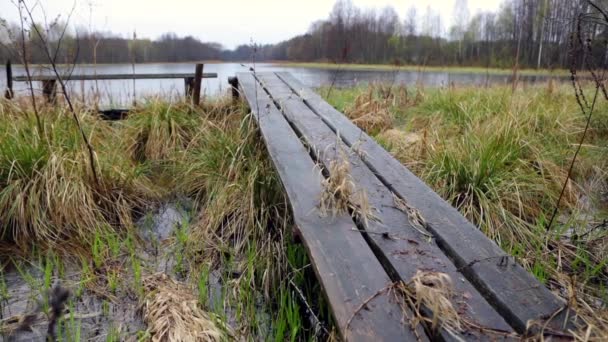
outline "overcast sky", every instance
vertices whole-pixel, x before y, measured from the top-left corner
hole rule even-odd
[[[335,2],[334,0],[41,0],[49,19],[61,14],[66,15],[75,6],[72,23],[96,30],[111,31],[129,38],[135,29],[138,37],[157,38],[164,32],[173,32],[181,36],[192,35],[204,41],[218,42],[228,48],[233,48],[239,44],[248,43],[252,40],[258,43],[275,43],[306,32],[310,24],[314,21],[327,18]],[[362,8],[381,8],[390,4],[396,9],[402,19],[410,6],[416,6],[421,17],[428,5],[441,13],[445,28],[449,25],[456,0],[352,0],[355,5]],[[481,10],[496,10],[503,0],[468,0],[469,11],[471,15]],[[0,0],[0,17],[17,23],[18,17],[17,10],[13,3],[18,0]],[[37,12],[36,16],[42,18],[41,13]]]

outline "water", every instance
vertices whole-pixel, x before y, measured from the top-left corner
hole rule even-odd
[[[397,71],[336,70],[299,67],[288,67],[278,64],[260,63],[255,66],[257,72],[272,71],[289,72],[309,87],[318,87],[333,84],[337,87],[344,87],[376,81],[391,82],[398,84],[412,85],[421,83],[428,87],[438,87],[450,85],[471,85],[504,84],[510,83],[510,75],[470,73],[455,73],[431,71]],[[166,96],[184,96],[184,79],[163,79],[161,80],[135,80],[135,88],[132,80],[76,81],[68,82],[69,91],[79,98],[84,98],[90,101],[95,98],[94,94],[100,94],[99,101],[103,107],[121,108],[130,105],[134,98],[139,99],[160,94]],[[238,63],[209,63],[204,66],[204,73],[217,73],[219,78],[203,80],[203,96],[214,96],[225,93],[229,88],[227,79],[239,72],[247,72],[251,66]],[[153,63],[135,65],[135,73],[194,73],[194,63]],[[72,74],[132,74],[132,64],[106,64],[94,66],[76,66]],[[532,83],[545,81],[554,76],[520,76],[521,82]],[[28,94],[26,82],[14,82],[14,91],[19,94]],[[53,74],[48,68],[36,67],[33,71],[33,75]],[[0,72],[0,89],[3,93],[6,86],[6,76],[4,68]],[[13,76],[26,75],[23,66],[13,66]],[[36,91],[40,92],[40,82],[35,82]]]

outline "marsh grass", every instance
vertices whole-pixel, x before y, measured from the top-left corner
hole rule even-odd
[[[189,298],[189,309],[204,311],[221,330],[234,332],[234,337],[273,340],[314,340],[324,335],[313,329],[301,301],[306,300],[325,326],[330,321],[329,312],[312,273],[304,252],[293,253],[294,245],[290,237],[292,222],[282,189],[253,121],[244,108],[226,99],[206,102],[201,108],[154,99],[140,105],[125,121],[111,123],[99,120],[84,110],[80,114],[85,130],[95,150],[101,177],[101,187],[94,186],[83,143],[69,117],[60,109],[45,108],[43,117],[44,133],[37,134],[27,104],[18,102],[0,102],[0,190],[0,221],[4,230],[0,252],[19,255],[17,265],[53,255],[50,261],[41,263],[42,272],[31,273],[24,268],[20,277],[30,283],[36,297],[51,280],[64,279],[72,290],[77,307],[92,297],[100,302],[100,318],[109,325],[103,329],[109,340],[121,340],[131,333],[116,314],[136,302],[155,301],[148,290],[162,287],[161,281],[154,283],[155,267],[146,256],[146,247],[170,253],[174,259],[166,271],[168,277],[179,280],[179,286]],[[169,201],[186,195],[194,200],[190,220],[173,229],[173,234],[165,241],[146,242],[148,231],[135,225],[135,220],[156,203]],[[148,330],[137,330],[139,336],[153,339],[161,336],[169,319],[163,314],[148,322]],[[67,340],[74,336],[89,336],[79,327],[80,318],[66,316],[59,327]],[[68,276],[58,271],[63,268],[70,269]],[[295,296],[295,287],[306,297]]]
[[[189,264],[183,266],[195,275],[200,303],[208,302],[222,320],[235,321],[232,327],[237,336],[281,340],[296,340],[305,337],[315,339],[315,335],[306,330],[307,321],[298,298],[293,294],[292,283],[307,290],[315,283],[306,280],[290,281],[295,269],[306,266],[305,260],[291,260],[286,251],[291,248],[290,238],[292,221],[282,189],[253,120],[241,106],[224,103],[220,105],[210,104],[206,110],[197,132],[184,150],[173,157],[174,173],[180,175],[180,181],[175,188],[199,200],[200,215],[192,224],[185,250]],[[220,296],[209,300],[210,290],[203,285],[210,282],[210,269],[219,269],[220,282],[227,285],[222,287]],[[319,304],[315,292],[311,292],[311,303]],[[227,114],[225,106],[232,108]]]
[[[334,217],[337,215],[348,214],[367,227],[370,220],[379,221],[378,217],[374,213],[375,209],[370,204],[365,189],[358,188],[351,174],[351,162],[348,156],[361,153],[357,146],[348,148],[337,138],[335,144],[322,153],[329,153],[333,150],[334,155],[325,169],[324,165],[317,165],[319,172],[325,175],[321,183],[322,189],[317,207],[320,215]]]
[[[198,113],[191,107],[183,103],[176,103],[168,102],[159,98],[149,98],[141,107],[129,113],[128,119],[120,123],[124,126],[123,137],[126,141],[129,152],[134,159],[140,161],[160,162],[167,160],[177,152],[183,150],[191,140],[200,121],[197,119]]]
[[[113,129],[85,112],[80,114],[85,131],[96,148],[100,180],[99,184],[95,183],[91,174],[86,150],[78,130],[69,116],[60,109],[48,109],[41,118],[44,133],[34,129],[33,117],[28,108],[23,109],[7,102],[1,102],[0,107],[0,217],[2,228],[2,240],[13,243],[25,250],[33,244],[50,246],[72,240],[78,243],[90,244],[95,233],[105,227],[131,226],[133,212],[145,206],[147,202],[158,195],[153,186],[143,174],[144,167],[136,164],[123,152]]]
[[[605,336],[608,331],[608,293],[605,285],[608,280],[608,232],[600,226],[608,216],[607,178],[608,158],[608,103],[598,103],[588,134],[561,202],[558,223],[547,233],[546,226],[566,178],[570,160],[585,126],[585,118],[579,111],[570,86],[551,83],[546,85],[524,86],[512,93],[509,87],[498,86],[486,88],[456,87],[411,90],[403,93],[392,92],[391,97],[408,96],[402,100],[385,101],[386,94],[380,85],[336,90],[328,101],[341,110],[349,111],[347,103],[353,99],[367,99],[356,103],[368,103],[371,96],[381,108],[380,117],[389,113],[392,125],[383,129],[372,128],[354,120],[445,199],[511,254],[541,281],[577,307],[586,321],[595,327],[592,336]],[[414,92],[419,92],[418,100],[411,100]]]

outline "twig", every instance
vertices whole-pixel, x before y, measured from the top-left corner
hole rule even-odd
[[[591,228],[589,230],[582,234],[577,236],[577,238],[582,238],[599,229],[604,228],[608,228],[608,219],[604,219],[602,222]]]
[[[37,26],[38,25],[32,25],[36,33],[44,46],[43,50],[51,64],[52,70],[61,86],[62,90],[70,111],[83,139],[88,151],[88,155],[94,181],[97,186],[100,186],[100,183],[96,167],[95,157],[95,153],[91,144],[83,129],[80,121],[69,96],[67,92],[67,88],[65,82],[57,69],[56,60],[51,56],[47,42]],[[24,0],[19,0],[19,3],[22,4],[31,21],[34,22],[33,14],[30,8],[25,4]],[[76,6],[74,6],[71,11],[66,22],[66,26],[67,26]]]
[[[601,13],[604,18],[607,23],[608,21],[608,13],[605,11],[600,7],[592,1],[591,0],[587,0],[587,2],[599,12]]]
[[[346,323],[345,327],[345,331],[349,332],[350,323],[351,325],[352,321],[357,314],[363,309],[373,300],[379,296],[385,293],[397,285],[397,283],[391,283],[385,287],[381,289],[365,300],[357,307],[351,316]]]
[[[43,133],[43,128],[41,120],[39,114],[36,101],[34,92],[32,79],[27,58],[27,50],[25,38],[25,32],[23,11],[21,5],[21,0],[15,4],[18,8],[20,21],[20,25],[21,53],[21,58],[24,65],[29,86],[30,94],[31,99],[35,117],[36,119],[39,136],[42,138],[44,134]]]
[[[502,256],[485,257],[487,258],[476,259],[461,267],[457,268],[458,273],[459,272],[466,268],[468,268],[480,262],[495,259],[500,259],[500,262],[498,266],[508,265],[508,259],[513,257],[506,255],[500,255]]]
[[[546,228],[547,231],[549,231],[558,212],[561,201],[572,174],[573,168],[586,136],[590,123],[595,106],[597,98],[599,91],[599,86],[596,85],[595,92],[589,113],[587,117],[586,124],[584,131],[578,146],[573,157],[561,191],[556,204],[555,205],[553,213],[549,222]],[[580,107],[584,115],[585,113],[585,109],[581,102],[577,101]]]
[[[340,59],[336,59],[336,63],[337,67],[333,75],[332,81],[329,88],[328,87],[327,96],[325,96],[329,99],[332,90],[335,85],[335,83],[339,74],[341,70],[340,63],[344,63],[347,61],[349,49],[348,45],[348,41],[345,40],[344,43],[342,50],[341,61]]]
[[[311,316],[315,326],[315,335],[318,335],[318,330],[322,330],[326,337],[327,336],[331,335],[319,318],[315,315],[314,311],[308,303],[303,293],[298,286],[297,286],[290,277],[289,282],[296,292],[300,298],[300,299],[305,306],[308,313]]]

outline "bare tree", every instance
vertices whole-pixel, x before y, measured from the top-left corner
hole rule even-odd
[[[75,7],[73,7],[67,19],[61,35],[58,40],[57,47],[53,54],[45,37],[37,25],[33,25],[35,33],[43,44],[44,50],[49,63],[54,74],[61,87],[63,95],[68,105],[70,111],[88,151],[90,166],[94,180],[97,186],[101,186],[96,166],[95,152],[83,128],[77,113],[68,94],[68,90],[65,81],[62,76],[57,67],[57,60],[58,52],[61,46],[61,42],[66,31]],[[24,0],[19,0],[19,3],[33,24],[34,20],[31,8],[28,7]]]
[[[38,133],[41,138],[44,138],[44,129],[40,117],[37,104],[34,90],[33,86],[32,77],[29,65],[28,55],[28,51],[26,37],[26,31],[25,26],[27,19],[24,14],[24,9],[22,5],[22,1],[20,0],[17,3],[13,2],[13,4],[17,7],[19,15],[20,24],[19,37],[19,49],[17,49],[19,52],[19,56],[26,72],[28,83],[28,89],[30,93],[30,97],[37,125]]]
[[[468,0],[457,0],[454,7],[453,12],[453,25],[452,30],[453,39],[456,39],[458,42],[458,63],[462,65],[463,59],[462,54],[462,47],[467,25],[469,21],[469,17]]]
[[[404,34],[409,36],[413,36],[416,35],[417,29],[417,12],[416,7],[412,6],[408,9],[406,16],[404,24]]]

